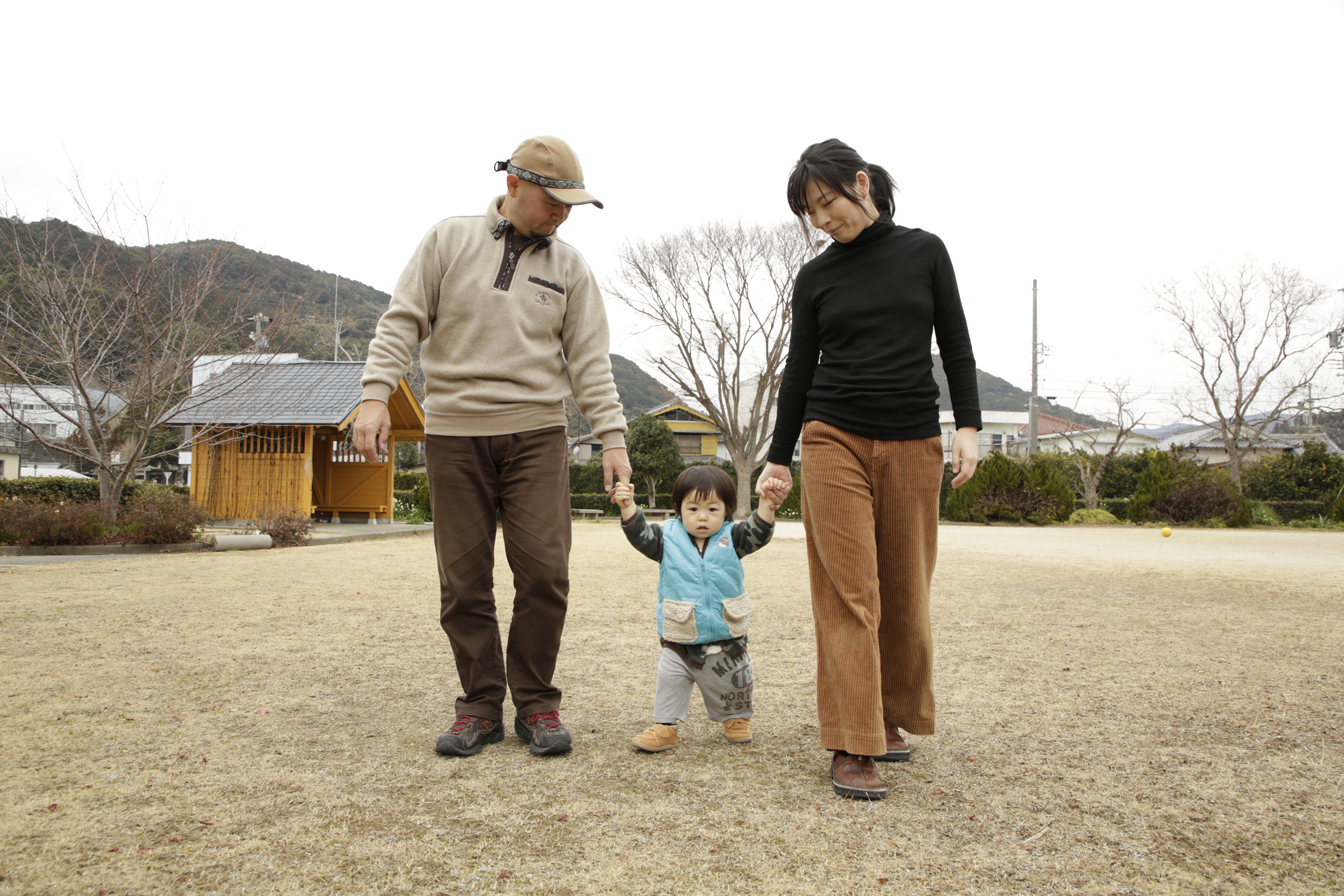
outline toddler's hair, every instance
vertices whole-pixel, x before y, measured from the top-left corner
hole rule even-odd
[[[672,497],[674,510],[680,515],[682,503],[687,496],[699,496],[705,500],[715,496],[725,504],[727,520],[733,520],[736,503],[737,490],[733,479],[720,467],[702,464],[689,466],[679,475],[673,487]]]

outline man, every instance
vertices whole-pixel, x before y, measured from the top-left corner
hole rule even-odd
[[[507,170],[506,194],[491,200],[484,215],[444,219],[428,232],[403,272],[370,345],[363,378],[363,399],[354,429],[354,447],[372,462],[385,452],[391,424],[386,403],[420,342],[426,383],[426,458],[441,590],[441,624],[449,637],[464,695],[457,697],[455,723],[435,743],[439,754],[469,756],[504,738],[503,698],[509,690],[516,713],[514,730],[537,756],[569,752],[572,739],[558,717],[562,694],[552,681],[566,611],[571,538],[565,400],[571,394],[601,440],[605,488],[629,481],[631,469],[624,443],[626,424],[610,368],[608,323],[597,283],[579,252],[553,236],[575,204],[603,205],[586,191],[578,159],[567,144],[553,136],[524,140],[508,161],[495,163],[495,171]],[[498,515],[516,591],[507,650],[502,647],[493,589],[494,543]]]

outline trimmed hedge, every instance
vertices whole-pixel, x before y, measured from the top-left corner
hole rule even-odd
[[[60,502],[75,503],[96,502],[100,500],[98,479],[74,479],[62,477],[28,477],[11,480],[0,480],[0,498],[29,498],[47,503]],[[169,486],[164,484],[137,480],[128,480],[124,485],[120,501],[124,505],[142,491],[160,494],[168,492],[188,496],[190,489],[184,486]]]
[[[1323,516],[1327,516],[1328,502],[1315,500],[1283,500],[1279,501],[1265,501],[1261,503],[1272,509],[1284,524],[1297,520],[1317,520]]]
[[[399,471],[394,473],[393,487],[395,491],[412,491],[422,484],[427,482],[427,475],[422,472],[415,472]]]
[[[586,509],[603,511],[603,516],[619,516],[619,507],[611,502],[610,498],[606,493],[600,492],[596,493],[579,493],[570,495],[570,502],[571,508],[578,510]],[[667,501],[670,505],[670,495]]]

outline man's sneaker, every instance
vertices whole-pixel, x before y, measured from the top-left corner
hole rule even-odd
[[[730,743],[747,743],[753,740],[753,736],[749,722],[746,718],[732,718],[723,722],[725,736]]]
[[[519,737],[528,742],[529,750],[535,755],[554,755],[569,752],[572,748],[571,735],[561,723],[555,710],[532,715],[526,719],[517,716],[515,720],[515,731]]]
[[[632,739],[633,744],[640,750],[647,752],[659,752],[669,750],[677,746],[678,740],[678,733],[676,727],[655,723],[638,736]]]
[[[484,746],[502,741],[504,736],[502,725],[498,722],[477,716],[459,714],[450,730],[441,735],[437,740],[435,750],[441,755],[471,756],[480,752]]]

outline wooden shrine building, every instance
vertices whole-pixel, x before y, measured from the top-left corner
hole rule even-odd
[[[281,511],[342,520],[391,521],[393,514],[393,477],[396,442],[424,440],[424,412],[403,377],[388,404],[393,427],[386,451],[375,464],[367,462],[354,449],[348,437],[362,397],[363,362],[302,361],[293,363],[237,363],[210,378],[176,407],[166,423],[189,427],[192,456],[191,497],[216,520],[256,520]]]

